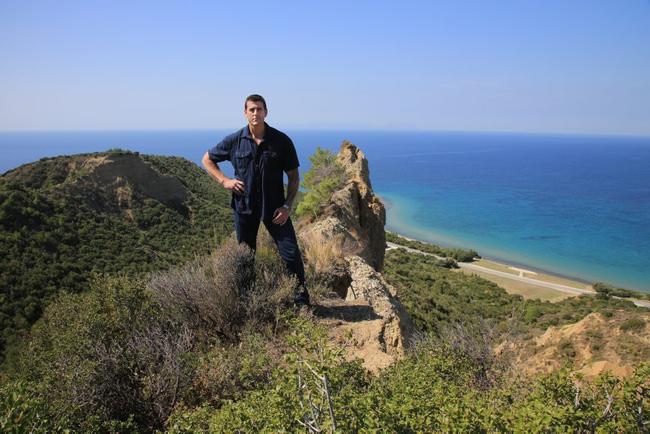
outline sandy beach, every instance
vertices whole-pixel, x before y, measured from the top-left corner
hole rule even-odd
[[[504,288],[508,293],[520,295],[525,299],[538,299],[551,302],[557,302],[570,297],[585,295],[595,295],[596,293],[590,283],[548,272],[535,267],[531,267],[519,264],[513,264],[482,258],[470,263],[458,262],[459,268],[455,272],[479,276]],[[650,302],[646,300],[629,299],[638,306],[650,308]],[[405,248],[411,251],[428,254],[420,251],[389,242],[387,249],[396,248]],[[415,239],[396,232],[390,231],[409,241],[427,242]]]

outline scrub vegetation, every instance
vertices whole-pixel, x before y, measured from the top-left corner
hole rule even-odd
[[[535,331],[544,330],[551,326],[560,326],[577,322],[592,312],[598,312],[607,317],[620,310],[635,312],[640,310],[631,301],[613,298],[607,299],[590,296],[573,297],[554,303],[537,299],[524,300],[522,296],[509,294],[501,287],[476,275],[466,275],[454,272],[438,266],[438,261],[433,257],[405,251],[401,249],[387,251],[385,262],[384,276],[396,289],[401,301],[406,307],[418,327],[423,330],[436,333],[445,325],[454,323],[471,324],[487,323],[501,332],[530,334]]]
[[[469,249],[451,248],[445,248],[432,244],[414,240],[410,240],[400,236],[392,232],[386,232],[386,240],[390,242],[421,251],[446,258],[450,258],[462,262],[471,262],[480,257],[477,251]]]
[[[0,305],[0,361],[7,345],[21,340],[23,335],[41,315],[45,307],[61,293],[80,293],[89,289],[93,274],[118,273],[137,275],[170,267],[208,253],[232,230],[228,195],[213,182],[194,164],[181,158],[138,155],[127,151],[114,150],[105,153],[49,158],[9,171],[0,177]],[[91,162],[118,157],[133,160],[132,166],[152,167],[157,174],[177,178],[187,194],[185,202],[165,203],[150,196],[131,183],[115,181],[129,173],[114,172],[113,180],[105,181],[93,176],[95,168]]]
[[[139,156],[162,173],[174,174],[191,191],[183,207],[169,208],[134,194],[128,208],[136,220],[128,221],[125,207],[111,213],[96,205],[109,203],[116,190],[99,190],[97,202],[88,190],[63,188],[85,179],[92,170],[69,172],[70,160],[51,159],[2,179],[3,244],[14,256],[3,260],[3,283],[14,292],[3,292],[3,320],[9,335],[36,322],[13,349],[0,376],[0,432],[169,432],[174,433],[251,432],[645,432],[650,422],[650,364],[640,361],[632,375],[622,380],[606,374],[587,379],[569,369],[576,347],[569,341],[561,347],[565,367],[543,375],[522,375],[507,352],[493,352],[496,343],[511,335],[526,340],[550,327],[574,323],[597,311],[604,317],[630,314],[616,331],[639,334],[648,327],[631,301],[610,297],[577,297],[554,303],[522,299],[481,278],[452,272],[435,258],[398,249],[387,252],[383,274],[415,322],[419,338],[400,361],[373,375],[357,360],[347,360],[317,318],[309,312],[296,312],[290,305],[295,281],[287,277],[282,263],[269,239],[262,238],[256,254],[226,237],[231,221],[226,197],[213,188],[206,175],[185,160]],[[311,253],[311,262],[335,263],[337,251],[325,245]],[[587,335],[592,352],[602,351],[605,336],[594,332]],[[37,273],[24,282],[18,274],[4,274],[13,259],[23,274]],[[620,340],[637,361],[648,358],[630,341]],[[19,323],[17,315],[26,316],[28,299],[39,305],[37,314]],[[332,167],[331,155],[319,150],[316,167]],[[52,232],[54,247],[47,248],[46,238],[31,241],[37,232]],[[110,254],[94,252],[115,242]],[[315,267],[308,267],[308,281],[315,281]],[[65,277],[78,268],[78,283]],[[139,220],[142,213],[153,213],[150,220]],[[92,236],[96,232],[106,234],[99,242]],[[337,168],[324,177],[338,178]],[[142,249],[156,255],[137,256]],[[49,286],[38,287],[49,278]]]
[[[364,369],[359,361],[344,360],[343,352],[329,341],[327,331],[309,314],[296,314],[287,307],[294,282],[285,277],[281,261],[270,247],[262,247],[251,273],[252,252],[228,240],[213,254],[183,267],[155,273],[144,279],[122,276],[95,278],[90,291],[77,295],[65,294],[49,305],[35,327],[13,370],[4,374],[0,404],[0,428],[5,432],[148,432],[162,430],[173,433],[313,431],[330,432],[415,432],[450,431],[509,432],[536,431],[641,432],[650,417],[649,394],[650,365],[639,364],[634,375],[624,380],[605,375],[589,381],[564,369],[536,377],[517,376],[507,358],[495,355],[491,349],[499,325],[507,322],[505,296],[490,283],[420,263],[412,277],[441,271],[442,281],[453,276],[459,280],[445,285],[445,294],[468,302],[462,288],[482,289],[486,294],[473,301],[478,307],[461,318],[448,303],[431,318],[418,319],[424,333],[404,359],[374,375]],[[391,253],[387,265],[393,276],[405,272],[394,264],[400,255]],[[410,297],[404,284],[399,286],[400,297]],[[478,306],[487,309],[478,319],[467,321],[479,312]],[[492,299],[486,293],[497,292]]]

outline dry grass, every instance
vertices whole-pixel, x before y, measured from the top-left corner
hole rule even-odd
[[[186,325],[200,337],[216,336],[231,342],[236,342],[241,331],[245,326],[260,325],[273,322],[284,306],[289,304],[292,299],[295,279],[287,276],[283,262],[275,252],[268,249],[258,253],[257,262],[253,252],[246,246],[230,239],[225,242],[209,257],[196,260],[184,267],[154,274],[148,282],[148,288],[153,292],[154,298],[166,315],[175,322]]]
[[[324,238],[322,234],[317,232],[311,231],[301,236],[301,242],[303,250],[304,258],[308,265],[317,271],[326,270],[334,266],[343,262],[344,251],[343,248],[343,237],[339,236],[328,238]]]
[[[360,246],[353,240],[348,239],[343,235],[338,235],[327,238],[322,233],[311,231],[300,235],[300,243],[304,258],[307,266],[318,272],[324,272],[345,265],[344,257],[360,253]]]

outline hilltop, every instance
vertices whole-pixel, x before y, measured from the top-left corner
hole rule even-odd
[[[99,273],[125,273],[134,275],[167,268],[211,251],[230,231],[229,196],[205,176],[204,172],[194,164],[181,158],[150,156],[116,149],[108,152],[48,158],[10,170],[0,177],[0,225],[3,229],[0,238],[0,287],[3,297],[0,301],[0,355],[8,341],[12,341],[38,319],[49,302],[62,292],[78,293],[88,289],[91,275]]]

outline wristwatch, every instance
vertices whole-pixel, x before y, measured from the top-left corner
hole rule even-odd
[[[283,204],[282,207],[288,210],[290,210],[290,206],[286,204]]]

